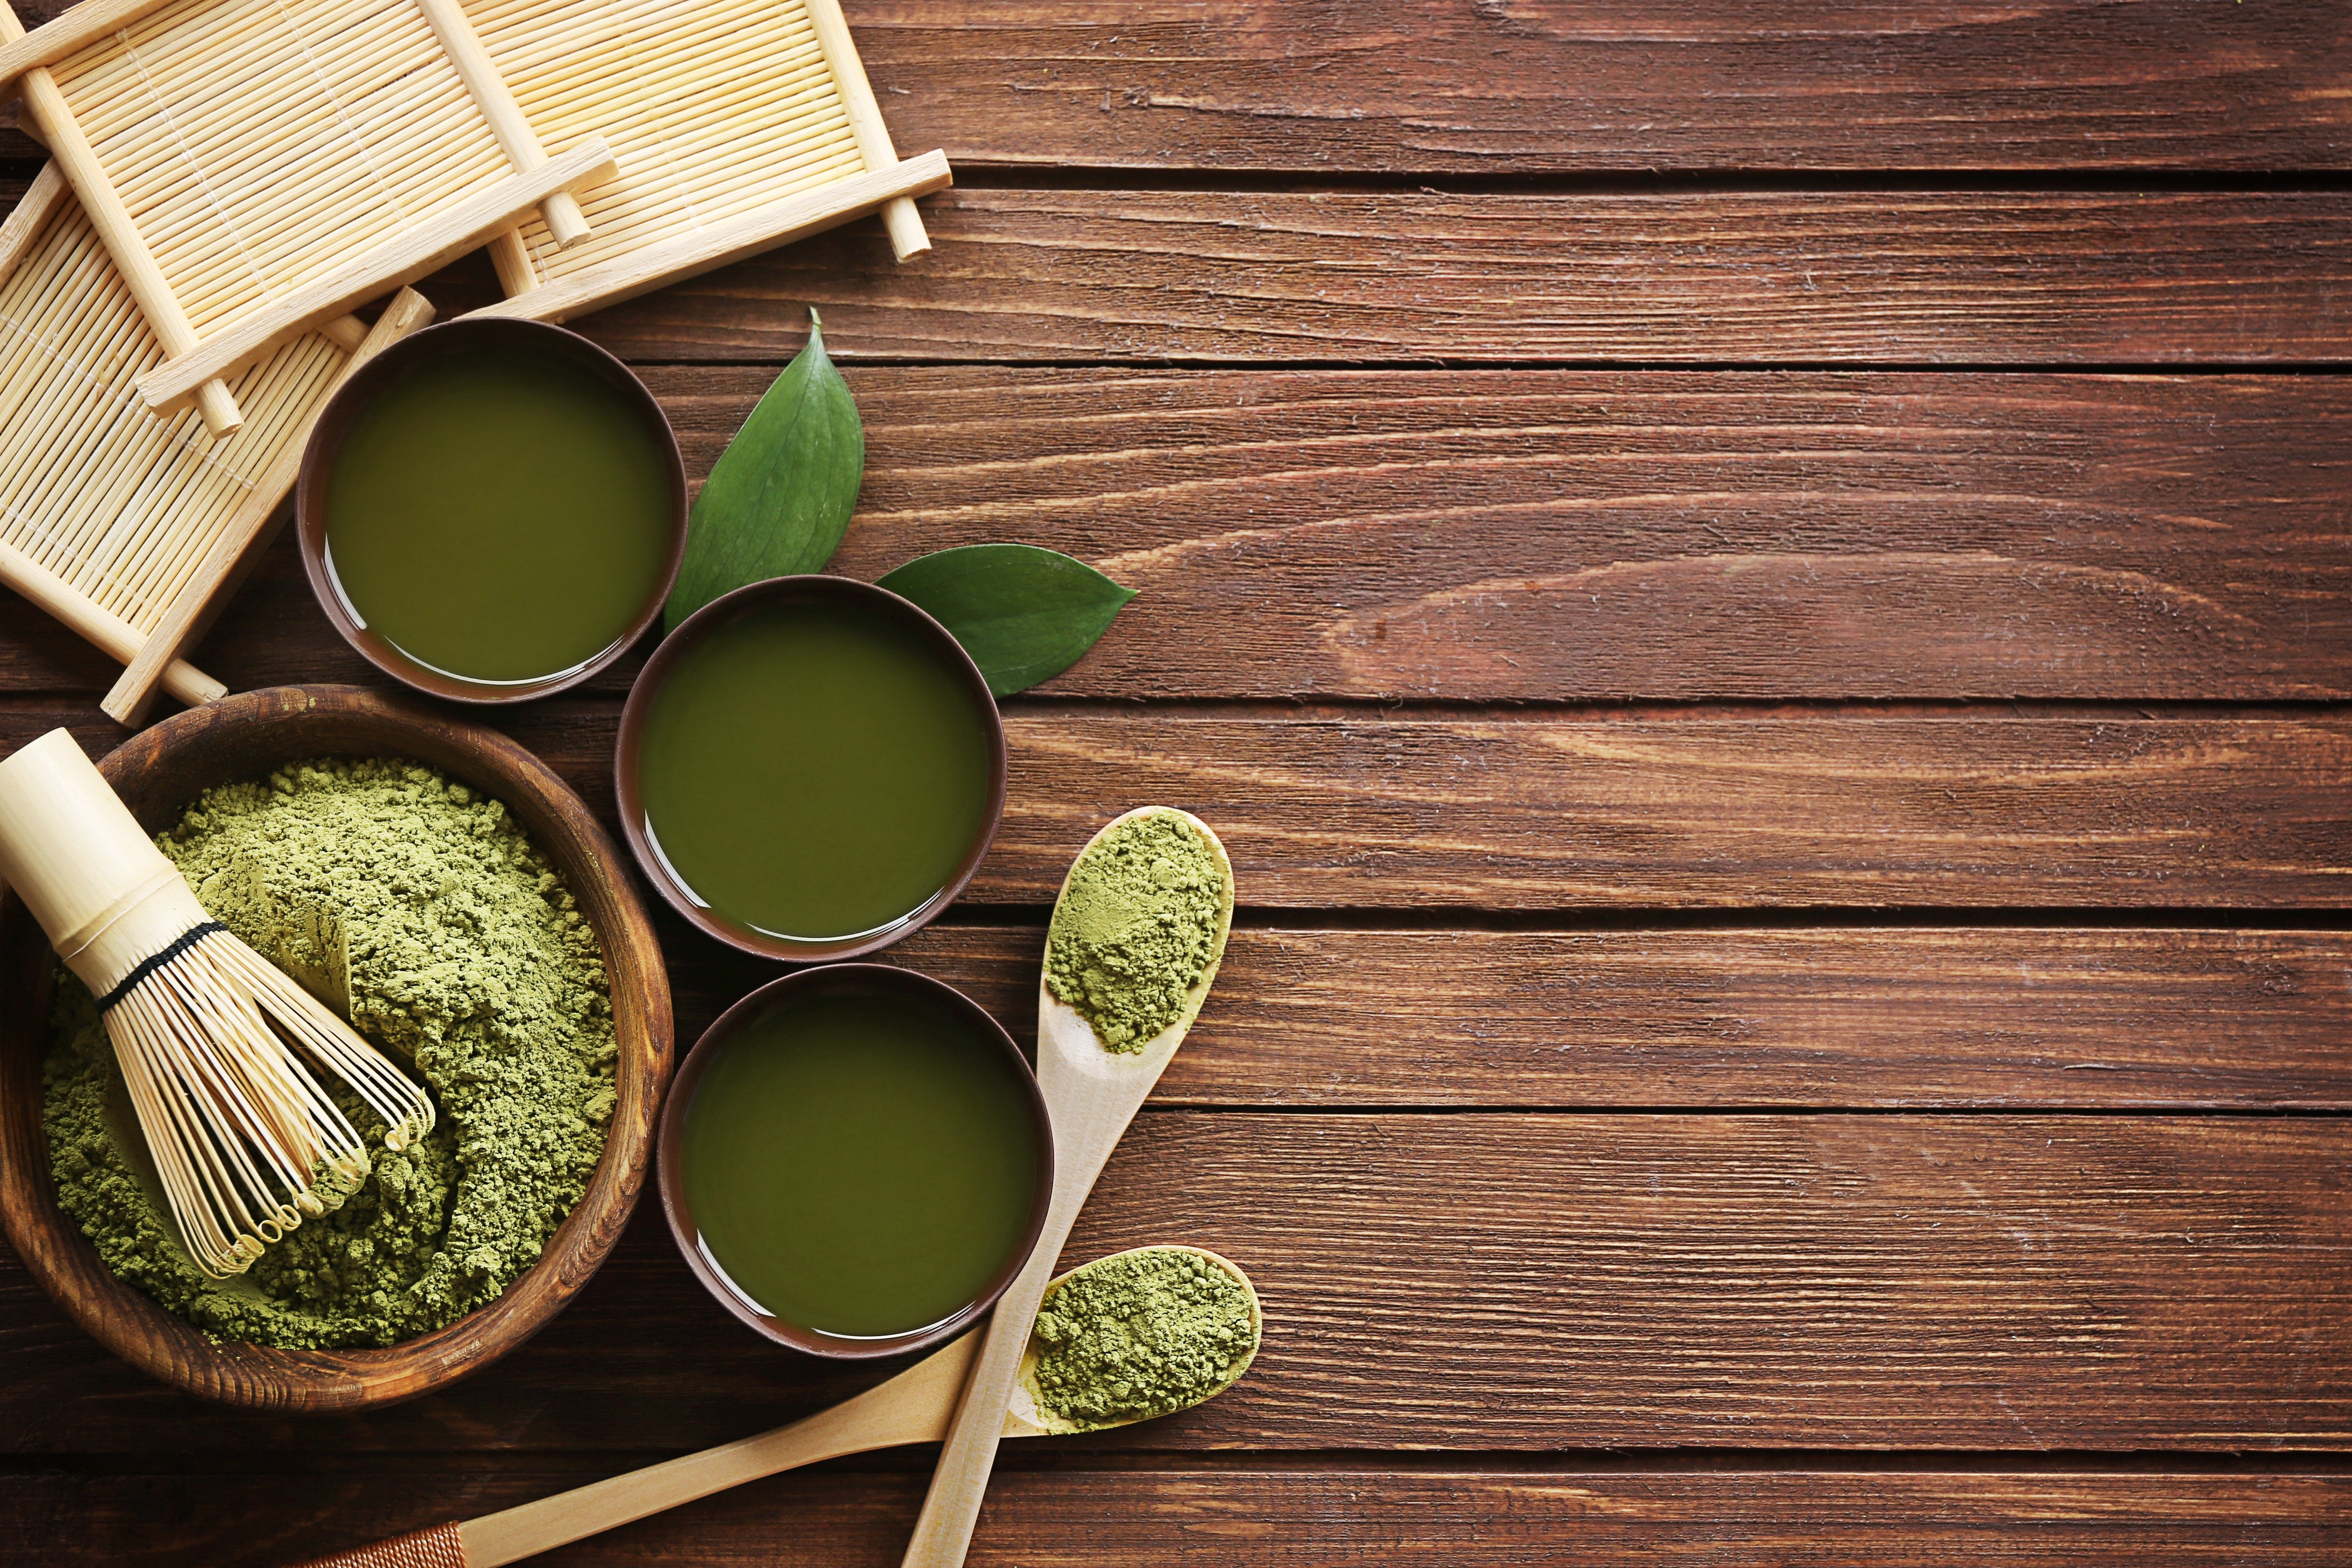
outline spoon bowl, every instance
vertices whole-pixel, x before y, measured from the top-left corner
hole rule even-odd
[[[1075,1423],[1044,1409],[1039,1404],[1035,1373],[1040,1352],[1034,1324],[1019,1365],[1018,1380],[1004,1419],[1003,1437],[1068,1435],[1108,1430],[1159,1417],[1155,1415],[1131,1415],[1094,1423]],[[1262,1307],[1251,1279],[1237,1264],[1207,1248],[1176,1247],[1132,1249],[1097,1261],[1101,1264],[1147,1250],[1183,1252],[1236,1280],[1246,1296],[1251,1324],[1249,1347],[1214,1386],[1175,1409],[1189,1409],[1205,1402],[1230,1387],[1248,1372],[1262,1341],[1264,1326]],[[1048,1283],[1048,1292],[1084,1269],[1067,1271]]]
[[[1097,845],[1122,825],[1138,818],[1163,815],[1181,817],[1199,835],[1219,867],[1223,883],[1219,921],[1210,960],[1186,995],[1175,1019],[1138,1050],[1122,1052],[1105,1046],[1087,1019],[1040,980],[1038,1073],[1058,1131],[1066,1114],[1080,1110],[1097,1127],[1118,1119],[1102,1152],[1106,1155],[1183,1041],[1207,999],[1220,967],[1234,910],[1234,879],[1228,854],[1213,830],[1196,816],[1173,807],[1148,806],[1124,813],[1100,829],[1075,858],[1057,896],[1052,923],[1060,924],[1071,878]],[[1050,1079],[1045,1069],[1049,1054],[1057,1068]],[[1089,1191],[1098,1164],[1085,1178]]]

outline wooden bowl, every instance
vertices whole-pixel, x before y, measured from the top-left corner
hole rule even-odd
[[[666,411],[633,370],[591,340],[551,323],[518,319],[474,317],[446,321],[417,331],[369,360],[339,388],[322,410],[303,451],[294,494],[298,548],[316,599],[330,623],[352,647],[384,674],[428,695],[480,705],[502,705],[541,698],[577,686],[607,668],[636,643],[662,614],[682,562],[690,508],[682,457]],[[614,389],[656,435],[667,481],[668,553],[661,576],[630,626],[614,643],[582,664],[533,679],[499,682],[477,680],[427,665],[404,652],[357,618],[326,560],[327,503],[339,449],[352,424],[389,386],[422,363],[450,355],[500,349],[524,349],[569,359]]]
[[[494,1301],[440,1331],[386,1348],[293,1352],[245,1343],[217,1344],[110,1274],[76,1225],[58,1211],[41,1114],[41,1060],[50,1043],[50,997],[57,961],[41,931],[13,893],[0,899],[0,980],[11,1005],[0,1013],[0,1225],[34,1278],[79,1324],[106,1347],[157,1378],[200,1396],[274,1411],[341,1411],[414,1397],[484,1367],[532,1336],[583,1287],[621,1234],[644,1184],[661,1092],[670,1068],[673,1023],[667,978],[654,932],[627,874],[627,862],[577,796],[532,754],[491,730],[349,686],[283,687],[230,697],[157,723],[105,757],[100,768],[143,826],[162,831],[205,789],[312,756],[402,756],[419,761],[499,800],[561,871],[598,938],[611,985],[618,1052],[615,1106],[604,1150],[583,1197],[535,1262]]]

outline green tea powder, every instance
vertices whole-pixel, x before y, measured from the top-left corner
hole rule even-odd
[[[1215,960],[1226,889],[1223,865],[1209,843],[1186,817],[1174,811],[1156,811],[1124,820],[1108,828],[1076,862],[1054,915],[1045,954],[1045,980],[1052,994],[1085,1016],[1106,1048],[1123,1053],[1139,1052],[1180,1016],[1187,996]]]
[[[1257,1338],[1247,1290],[1232,1274],[1190,1250],[1153,1247],[1105,1258],[1076,1270],[1043,1299],[1034,1334],[1040,1347],[1032,1383],[1041,1410],[1080,1427],[1090,1427],[1164,1415],[1199,1403],[1240,1375],[1255,1352]]]
[[[586,1189],[614,1108],[615,1046],[607,981],[593,935],[560,878],[496,802],[406,762],[336,760],[290,766],[267,779],[208,791],[159,842],[215,918],[268,958],[331,994],[347,967],[351,1022],[428,1089],[438,1109],[435,1131],[397,1154],[382,1146],[383,1124],[340,1088],[335,1097],[362,1136],[373,1170],[345,1204],[267,1247],[247,1274],[215,1282],[193,1265],[161,1197],[104,1027],[86,990],[68,974],[59,980],[57,1041],[46,1063],[44,1115],[61,1205],[118,1276],[214,1336],[292,1349],[383,1346],[438,1329],[493,1300],[531,1263]]]

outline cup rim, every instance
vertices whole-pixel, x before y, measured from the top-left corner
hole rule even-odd
[[[1047,1217],[1055,1175],[1055,1144],[1049,1109],[1032,1066],[1003,1025],[965,993],[929,975],[887,963],[853,963],[815,966],[779,977],[749,993],[713,1021],[677,1066],[662,1108],[656,1157],[663,1213],[674,1244],[697,1281],[736,1319],[779,1345],[824,1360],[862,1361],[891,1357],[934,1346],[958,1334],[992,1309],[1032,1258]],[[971,1302],[940,1322],[897,1335],[856,1341],[829,1336],[755,1310],[718,1275],[699,1248],[681,1173],[683,1124],[706,1070],[742,1032],[784,1007],[813,996],[847,991],[921,994],[975,1024],[977,1035],[1003,1052],[1026,1092],[1038,1155],[1027,1223],[1017,1244]]]
[[[666,412],[634,370],[601,346],[564,327],[521,318],[465,317],[423,328],[373,356],[343,381],[322,409],[302,450],[295,492],[295,521],[299,554],[314,597],[330,623],[352,648],[381,673],[429,696],[480,706],[506,706],[568,690],[599,675],[635,647],[663,612],[683,560],[689,504],[682,453]],[[525,345],[561,355],[584,366],[624,395],[656,433],[668,492],[668,550],[656,585],[623,636],[585,663],[542,678],[517,682],[479,681],[433,668],[407,655],[358,622],[343,601],[325,561],[327,491],[341,441],[356,419],[393,382],[423,361],[494,345]]]
[[[879,952],[921,929],[960,898],[988,854],[1003,816],[1008,791],[1008,754],[1001,711],[975,662],[947,628],[913,602],[876,584],[833,574],[810,574],[761,580],[730,592],[702,606],[664,638],[636,677],[625,703],[614,748],[615,796],[624,837],[646,879],[672,908],[706,934],[754,956],[801,965],[837,963]],[[738,616],[770,603],[823,602],[829,599],[878,609],[914,631],[960,675],[983,719],[989,754],[988,796],[980,827],[949,882],[927,902],[880,930],[827,941],[776,938],[736,923],[700,902],[670,869],[646,833],[640,768],[644,732],[655,698],[686,652]]]

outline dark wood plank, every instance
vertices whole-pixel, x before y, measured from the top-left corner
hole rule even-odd
[[[1575,910],[1832,906],[2341,908],[2352,901],[2352,721],[2332,717],[2139,720],[1990,717],[1542,718],[1255,717],[1180,710],[1063,710],[1028,706],[1009,713],[1009,805],[988,859],[965,895],[973,904],[1050,903],[1077,847],[1108,818],[1143,802],[1175,804],[1202,813],[1228,843],[1243,904],[1264,908]],[[551,765],[610,823],[616,701],[562,698],[493,721]],[[121,733],[85,702],[23,700],[0,705],[0,754],[61,723],[98,754]]]
[[[1806,192],[1537,195],[959,189],[922,203],[934,250],[899,267],[872,219],[583,320],[583,329],[633,360],[774,359],[796,352],[806,302],[822,307],[830,349],[843,359],[1416,363],[1569,361],[2030,364],[2341,360],[2351,345],[2345,194],[2308,192]],[[424,285],[445,310],[469,308],[492,297],[487,270],[472,268]]]
[[[1006,723],[1013,758],[1008,810],[989,858],[966,896],[976,903],[1050,902],[1076,848],[1108,818],[1143,801],[1178,804],[1202,813],[1228,842],[1243,902],[1262,907],[1572,909],[1853,905],[2340,907],[2352,900],[2352,722],[2336,719],[2085,720],[1831,717],[1632,720],[1304,718],[1015,710]],[[616,713],[611,703],[557,701],[502,721],[606,811]],[[0,717],[0,737],[23,720]]]
[[[1349,1559],[1396,1564],[1654,1563],[1708,1568],[1867,1563],[1885,1568],[2033,1563],[2084,1568],[2139,1568],[2146,1563],[2339,1563],[2352,1537],[2352,1482],[2340,1476],[1755,1473],[1389,1473],[1367,1463],[1325,1473],[999,1470],[970,1561],[1014,1568],[1261,1563],[1289,1568]],[[580,1478],[498,1466],[464,1478],[270,1479],[209,1476],[39,1476],[0,1479],[0,1558],[56,1565],[205,1563],[265,1568],[436,1521],[458,1506],[482,1512],[579,1482]],[[835,1568],[896,1563],[920,1501],[921,1476],[819,1473],[763,1481],[532,1560],[550,1568],[693,1563],[822,1563]],[[1011,1444],[999,1463],[1008,1468],[1042,1458]]]
[[[964,164],[1077,164],[1227,170],[1575,173],[1601,169],[2337,168],[2352,141],[2352,110],[2336,94],[2352,68],[2352,25],[2334,7],[2258,4],[2225,9],[2178,0],[2123,6],[1940,0],[1895,7],[1780,1],[1727,8],[1693,0],[1504,2],[1468,9],[1427,0],[1348,5],[1131,0],[971,8],[954,0],[866,0],[847,9],[899,147],[942,147]]]
[[[2352,447],[2352,389],[2319,379],[1506,373],[1150,374],[865,370],[852,373],[868,420],[870,473],[837,568],[867,578],[930,548],[998,539],[1027,540],[1086,557],[1142,592],[1094,655],[1048,689],[1075,696],[1329,696],[1449,700],[1837,697],[2339,698],[2352,694],[2352,491],[2332,453]],[[698,468],[717,460],[765,376],[667,370],[654,377]]]
[[[573,323],[635,362],[782,361],[798,351],[811,302],[825,315],[830,350],[843,361],[1386,363],[1595,362],[2007,365],[2228,363],[2342,361],[2352,350],[2345,280],[2352,196],[2332,192],[1789,192],[1541,195],[956,189],[922,203],[934,249],[904,267],[894,262],[877,221],[868,219]],[[478,256],[421,285],[446,317],[498,298],[488,265]]]
[[[1312,0],[1127,0],[974,8],[957,0],[857,0],[845,10],[899,149],[943,147],[959,164],[1489,174],[1674,170],[2340,168],[2352,141],[2352,112],[2338,92],[2352,65],[2352,29],[2337,6],[2260,4],[2225,8],[2182,0],[2118,5],[1940,0],[1906,5],[1765,4],[1727,8],[1693,0],[1453,6],[1435,0],[1379,0],[1334,8]],[[64,9],[51,0],[29,0],[26,25]]]
[[[0,163],[26,166],[26,176],[47,155],[46,146],[18,126],[24,111],[21,99],[12,99],[0,105]],[[47,17],[36,15],[44,9],[37,5],[19,8],[20,20],[29,26]],[[20,194],[23,181],[17,180],[6,193],[6,200],[11,205]]]
[[[1162,373],[862,367],[849,372],[867,419],[869,466],[861,509],[835,566],[866,579],[931,548],[1013,538],[1087,557],[1141,591],[1102,644],[1047,693],[1091,698],[1318,696],[1481,701],[1790,698],[2336,699],[2352,698],[2352,494],[2330,453],[2352,446],[2352,392],[2333,379],[1531,372]],[[368,675],[320,616],[289,537],[272,547],[196,659],[236,688]],[[24,601],[0,595],[0,690],[101,690],[112,677],[105,658]],[[649,371],[699,476],[765,386],[769,370],[658,367]],[[629,658],[596,687],[622,693],[643,661]]]
[[[2319,1110],[2351,1110],[2352,936],[2337,931],[1970,928],[1586,931],[1243,929],[1234,931],[1212,1002],[1153,1096],[1159,1108],[1375,1108]],[[963,988],[1024,1041],[1033,1037],[1043,926],[948,925],[931,927],[880,955]],[[660,910],[682,1047],[774,971],[706,939]]]
[[[2338,932],[1994,929],[1536,932],[1241,929],[1234,933],[1213,1001],[1154,1095],[1160,1106],[1301,1107],[1449,1106],[2213,1109],[2352,1109],[2352,936]],[[884,955],[964,988],[1024,1040],[1033,1033],[1042,930],[935,926]],[[709,942],[670,942],[682,1043],[765,976]]]
[[[1173,1240],[1213,1247],[1252,1271],[1268,1315],[1265,1351],[1246,1381],[1204,1408],[1075,1446],[1109,1450],[1654,1447],[2278,1450],[2352,1448],[2352,1358],[2340,1331],[2352,1295],[2339,1258],[2352,1243],[2352,1148],[2332,1119],[2095,1116],[1303,1114],[1165,1110],[1140,1116],[1095,1191],[1066,1258]],[[535,1448],[670,1451],[730,1440],[828,1403],[871,1377],[788,1357],[733,1321],[691,1280],[650,1205],[599,1275],[531,1344],[449,1392],[359,1417],[274,1417],[205,1406],[149,1382],[75,1333],[10,1265],[0,1273],[0,1447],[16,1455],[221,1453],[258,1470],[282,1454]]]

